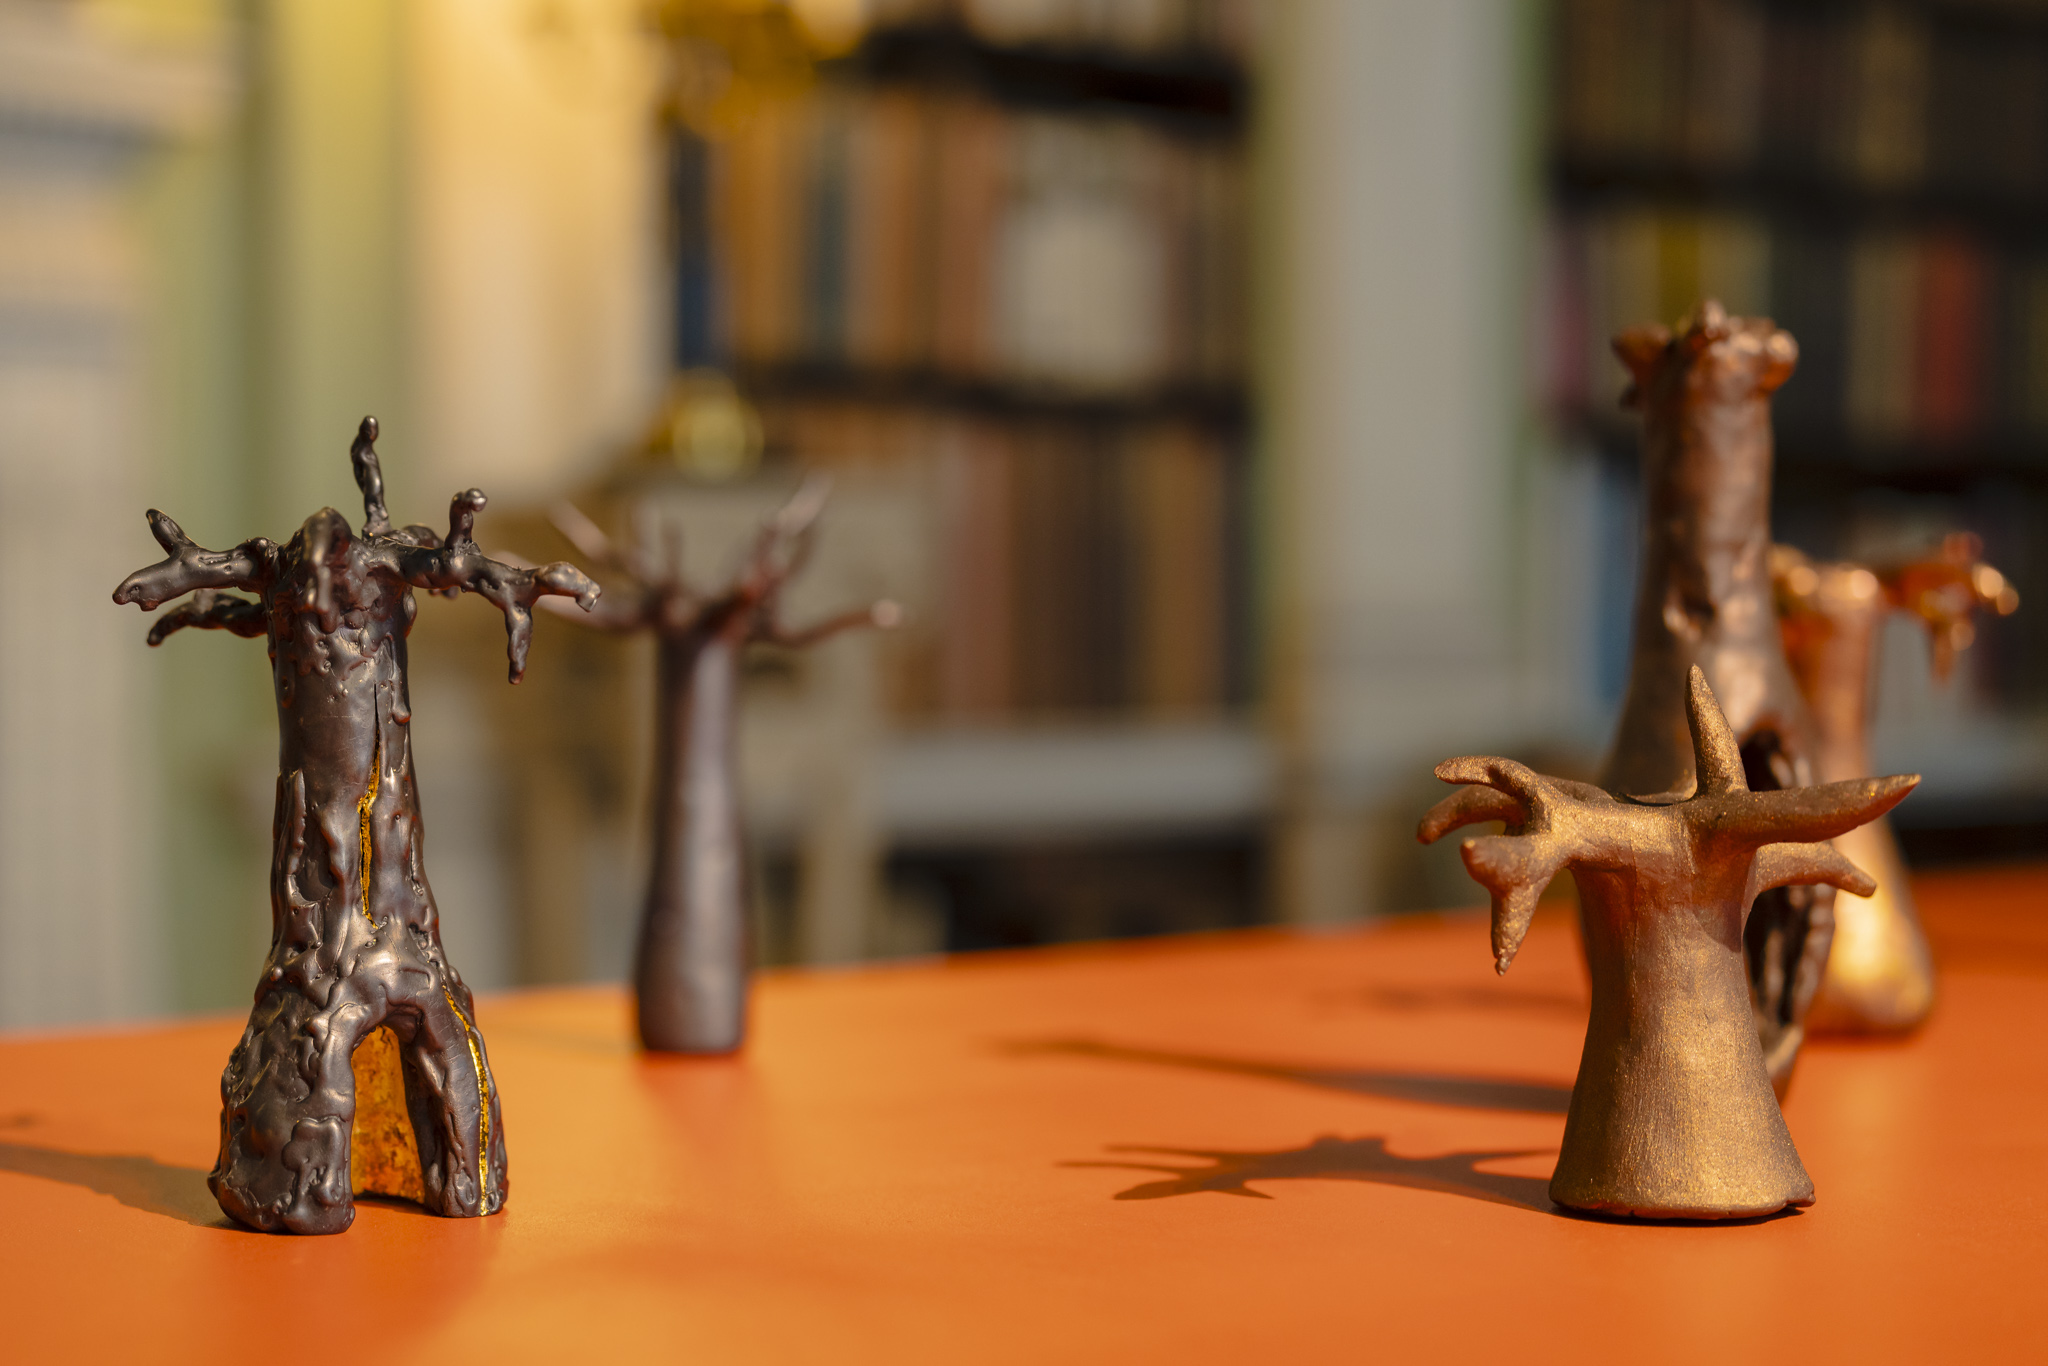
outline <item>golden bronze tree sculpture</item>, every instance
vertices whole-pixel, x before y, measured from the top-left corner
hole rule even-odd
[[[1974,638],[1973,616],[1982,609],[2007,616],[2019,607],[2019,596],[1999,571],[1982,561],[1979,539],[1961,532],[1946,538],[1936,554],[1887,566],[1814,562],[1797,550],[1778,545],[1771,556],[1778,620],[1787,658],[1810,707],[1817,737],[1815,777],[1824,782],[1870,771],[1869,730],[1876,652],[1884,620],[1895,611],[1922,622],[1929,633],[1934,674],[1945,679]],[[1834,938],[1822,983],[1807,1016],[1810,1030],[1839,1033],[1898,1033],[1916,1028],[1931,1011],[1935,996],[1934,965],[1890,824],[1882,818],[1841,837],[1839,848],[1876,877],[1878,888],[1871,896],[1837,896]]]
[[[640,1038],[649,1050],[688,1053],[729,1053],[743,1042],[747,1001],[749,896],[737,759],[741,662],[747,647],[757,642],[799,649],[853,626],[893,626],[902,616],[894,602],[879,602],[791,632],[777,618],[783,587],[808,559],[829,485],[813,477],[761,527],[748,560],[726,588],[700,595],[684,580],[679,547],[671,547],[666,565],[638,549],[619,549],[589,518],[567,503],[555,509],[556,527],[592,561],[627,580],[582,621],[603,630],[654,635],[657,647],[656,718],[652,792],[652,858],[635,961],[636,1008]]]
[[[412,590],[480,594],[505,614],[512,682],[524,673],[534,601],[546,595],[572,596],[588,609],[599,590],[567,563],[518,569],[482,556],[471,534],[486,497],[475,488],[455,495],[445,538],[423,525],[393,529],[386,514],[374,418],[364,418],[351,454],[366,513],[359,533],[332,507],[313,514],[283,547],[259,537],[222,553],[199,548],[161,511],[147,517],[168,558],[126,578],[113,600],[150,610],[188,593],[195,596],[151,627],[152,646],[184,626],[268,638],[280,730],[271,884],[273,935],[250,1020],[223,1073],[220,1151],[208,1185],[227,1214],[260,1230],[339,1233],[352,1223],[356,1191],[407,1197],[446,1217],[488,1216],[503,1205],[508,1187],[502,1110],[469,990],[445,956],[423,861],[422,824],[412,768],[406,642],[417,609]]]
[[[1505,821],[1505,834],[1467,839],[1461,851],[1467,869],[1491,894],[1495,968],[1505,973],[1527,930],[1539,895],[1559,872],[1569,869],[1578,885],[1593,1002],[1551,1195],[1559,1205],[1613,1215],[1698,1219],[1758,1216],[1813,1201],[1813,1187],[1786,1128],[1751,1015],[1744,955],[1744,921],[1759,894],[1775,887],[1824,884],[1868,895],[1872,880],[1824,841],[1883,814],[1917,784],[1917,777],[1889,777],[1765,792],[1750,791],[1738,743],[1700,667],[1689,669],[1686,713],[1697,784],[1647,801],[1615,795],[1592,785],[1545,777],[1504,758],[1458,758],[1439,765],[1438,778],[1465,786],[1428,812],[1417,834],[1426,843],[1473,821]]]
[[[1694,780],[1684,681],[1689,665],[1703,668],[1738,739],[1751,788],[1791,788],[1813,783],[1818,742],[1808,710],[1785,659],[1772,606],[1769,518],[1772,453],[1769,396],[1793,374],[1797,344],[1767,319],[1733,318],[1708,299],[1675,332],[1660,325],[1634,328],[1615,338],[1614,347],[1634,379],[1622,402],[1643,412],[1642,465],[1645,496],[1643,555],[1633,626],[1633,666],[1614,745],[1599,782],[1610,791],[1645,797],[1685,789]],[[1833,889],[1795,886],[1769,890],[1748,919],[1746,948],[1753,1010],[1773,1083],[1782,1095],[1795,1065],[1809,1006],[1827,962],[1833,928]]]

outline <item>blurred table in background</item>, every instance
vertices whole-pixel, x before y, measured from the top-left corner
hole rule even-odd
[[[363,1201],[351,1232],[328,1240],[257,1235],[226,1225],[203,1185],[217,1136],[216,1079],[241,1021],[0,1041],[0,1336],[8,1360],[216,1359],[272,1336],[313,1358],[319,1333],[395,1360],[1339,1360],[2023,1360],[2048,1347],[2041,1306],[2048,1259],[2048,1060],[2037,1039],[2048,1012],[2048,869],[1930,875],[1916,885],[1943,968],[1941,1008],[1928,1030],[1908,1043],[1817,1042],[1804,1060],[1786,1112],[1820,1196],[1812,1210],[1733,1226],[1621,1225],[1561,1216],[1544,1199],[1581,1040],[1585,997],[1568,913],[1546,910],[1508,978],[1494,979],[1481,917],[1420,916],[1341,934],[1254,932],[958,958],[863,970],[774,973],[762,979],[750,1052],[731,1061],[649,1059],[631,1046],[626,1001],[615,989],[549,990],[485,998],[479,1012],[505,1096],[514,1192],[502,1217],[445,1222],[398,1203]]]

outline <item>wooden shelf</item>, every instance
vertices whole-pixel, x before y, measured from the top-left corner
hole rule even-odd
[[[893,738],[884,751],[877,780],[878,804],[894,845],[925,846],[1043,838],[1077,834],[1118,836],[1251,826],[1269,818],[1275,806],[1279,763],[1270,741],[1252,725],[1226,722],[1181,724],[1137,720],[1086,725],[1030,725],[918,729]]]
[[[1232,385],[1166,385],[1134,393],[1100,393],[1027,385],[1011,381],[956,378],[932,371],[875,371],[837,365],[805,363],[765,364],[740,362],[734,371],[748,397],[767,402],[812,399],[927,406],[1011,418],[1042,418],[1084,422],[1119,423],[1176,417],[1220,426],[1243,427],[1249,420],[1251,402],[1244,387]]]
[[[1968,34],[2004,40],[2048,42],[2048,9],[2007,0],[2003,3],[1963,2],[1956,0],[1888,0],[1892,7],[1914,12],[1937,33]],[[1873,8],[1872,0],[1757,0],[1757,7],[1765,12],[1806,18],[1829,14],[1853,16]]]
[[[1010,104],[1063,109],[1096,108],[1175,122],[1194,132],[1235,134],[1246,123],[1251,88],[1243,70],[1222,54],[1197,50],[1147,56],[1111,48],[1040,45],[1010,47],[991,44],[954,25],[890,27],[872,32],[850,56],[825,64],[825,71],[878,82],[973,90]]]
[[[1837,496],[1863,489],[1887,489],[1911,493],[1953,494],[1986,481],[2005,481],[2048,490],[2048,439],[2025,440],[1991,435],[1944,446],[1907,442],[1872,442],[1838,427],[1779,422],[1775,424],[1774,486],[1780,494],[1799,498]],[[1568,419],[1568,428],[1584,433],[1605,456],[1632,463],[1639,453],[1637,425],[1624,419],[1580,414]]]
[[[891,847],[967,847],[1074,837],[1143,838],[1168,833],[1243,829],[1269,820],[1277,805],[1279,759],[1270,738],[1247,720],[1171,721],[1135,718],[1059,723],[1009,719],[977,723],[904,726],[880,741],[872,757],[873,818]],[[816,802],[814,768],[806,765],[808,737],[769,712],[747,723],[743,751],[749,768],[748,820],[751,833],[772,844],[796,840]]]
[[[1854,184],[1817,170],[1764,166],[1725,171],[1690,167],[1654,159],[1607,158],[1567,152],[1553,159],[1550,176],[1559,201],[1572,208],[1628,201],[1704,210],[1735,210],[1755,213],[1772,221],[1844,230],[1873,226],[1902,227],[1955,223],[1993,240],[2032,245],[2048,234],[2048,199],[1937,185],[1887,191]]]

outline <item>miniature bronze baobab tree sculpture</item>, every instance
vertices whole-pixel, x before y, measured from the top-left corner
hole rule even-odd
[[[1884,619],[1894,611],[1916,618],[1928,629],[1936,678],[1947,678],[1958,654],[1975,639],[1972,618],[1980,609],[2006,615],[2018,609],[2019,595],[1996,569],[1981,561],[1982,544],[1973,534],[1947,536],[1936,555],[1876,568],[1850,563],[1817,563],[1790,547],[1776,546],[1771,557],[1779,623],[1788,661],[1810,707],[1817,735],[1816,778],[1827,782],[1870,771],[1868,734],[1874,658]],[[1841,837],[1839,848],[1875,876],[1879,888],[1868,897],[1837,897],[1834,940],[1824,977],[1807,1019],[1815,1032],[1892,1033],[1911,1030],[1925,1020],[1935,1001],[1934,967],[1894,835],[1882,818]]]
[[[1607,790],[1641,796],[1684,790],[1694,777],[1683,681],[1690,665],[1703,668],[1739,741],[1749,782],[1756,789],[1797,787],[1812,783],[1818,743],[1807,708],[1786,662],[1772,607],[1768,518],[1772,454],[1769,396],[1789,378],[1798,359],[1795,340],[1766,319],[1732,318],[1708,299],[1674,332],[1660,325],[1633,328],[1614,339],[1614,348],[1634,378],[1622,403],[1643,410],[1644,547],[1634,622],[1632,672],[1614,746],[1600,781]],[[1787,886],[1767,892],[1747,920],[1746,943],[1753,1009],[1772,1081],[1782,1095],[1795,1065],[1808,1009],[1827,961],[1833,925],[1830,887]]]
[[[782,589],[809,557],[829,484],[813,477],[761,527],[748,558],[735,578],[717,594],[697,594],[684,579],[679,545],[670,545],[664,564],[639,547],[617,548],[597,525],[569,503],[554,509],[556,527],[591,561],[626,577],[629,586],[609,596],[583,621],[611,632],[654,634],[657,650],[656,727],[652,785],[652,858],[635,961],[638,1029],[649,1050],[698,1054],[730,1052],[741,1045],[745,1034],[750,899],[736,753],[741,660],[752,642],[800,649],[853,626],[894,626],[902,613],[887,600],[791,632],[777,621]]]
[[[1527,931],[1538,897],[1558,872],[1569,869],[1578,885],[1592,1000],[1584,1047],[1550,1195],[1560,1205],[1614,1215],[1701,1219],[1757,1216],[1813,1201],[1813,1189],[1784,1122],[1751,1014],[1744,961],[1744,919],[1761,893],[1781,886],[1824,884],[1867,895],[1873,882],[1825,841],[1884,813],[1919,781],[1911,775],[1752,793],[1740,748],[1700,667],[1689,669],[1686,714],[1696,783],[1645,801],[1538,774],[1501,758],[1455,758],[1437,766],[1439,779],[1466,785],[1428,812],[1417,833],[1425,843],[1473,821],[1504,820],[1506,834],[1465,840],[1462,861],[1492,898],[1492,943],[1497,970],[1505,973]]]
[[[568,563],[517,569],[482,556],[471,534],[486,497],[475,488],[455,495],[445,538],[418,524],[394,530],[385,509],[375,418],[364,418],[350,453],[366,516],[359,534],[331,507],[313,514],[283,547],[259,537],[220,553],[199,548],[161,511],[147,517],[168,558],[125,579],[113,599],[148,609],[193,593],[148,632],[152,646],[184,627],[268,638],[281,737],[271,882],[273,938],[248,1025],[223,1072],[221,1148],[208,1185],[227,1214],[260,1230],[339,1233],[353,1221],[356,1191],[405,1197],[447,1217],[480,1217],[501,1209],[508,1189],[502,1111],[469,991],[445,956],[422,855],[422,827],[410,751],[406,639],[417,611],[412,589],[482,595],[505,614],[511,682],[524,673],[534,602],[545,595],[574,596],[587,610],[599,590]]]

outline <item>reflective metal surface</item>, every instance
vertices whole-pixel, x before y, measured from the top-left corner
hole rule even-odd
[[[1732,318],[1709,299],[1673,332],[1660,325],[1633,328],[1613,343],[1634,379],[1623,401],[1643,412],[1642,467],[1645,496],[1643,556],[1634,620],[1632,672],[1614,746],[1600,781],[1610,791],[1641,796],[1687,790],[1695,764],[1687,730],[1684,679],[1690,665],[1703,668],[1737,737],[1749,783],[1755,789],[1800,787],[1814,782],[1817,741],[1807,708],[1785,660],[1771,595],[1768,519],[1772,454],[1769,397],[1793,372],[1798,352],[1793,338],[1766,319]],[[1827,962],[1833,927],[1833,890],[1826,886],[1788,886],[1766,892],[1747,920],[1746,947],[1752,1006],[1768,1069],[1781,1095],[1788,1084],[1804,1034],[1806,1014]]]
[[[1680,791],[1642,800],[1539,774],[1504,758],[1450,759],[1436,769],[1439,779],[1467,785],[1428,812],[1417,831],[1424,843],[1471,822],[1504,820],[1506,833],[1463,841],[1465,867],[1491,894],[1496,969],[1504,974],[1518,949],[1543,889],[1567,868],[1578,885],[1592,1000],[1583,1052],[1549,1196],[1561,1205],[1610,1215],[1702,1219],[1758,1216],[1814,1201],[1814,1190],[1783,1120],[1750,1010],[1743,923],[1761,893],[1784,886],[1824,884],[1867,895],[1873,882],[1825,841],[1888,811],[1919,781],[1915,776],[1870,779],[1775,791],[1750,791],[1740,746],[1698,665],[1687,671],[1686,714],[1694,780]]]
[[[1974,639],[1973,615],[1983,610],[2008,615],[2019,606],[2018,594],[1997,570],[1981,561],[1981,544],[1973,535],[1950,535],[1934,556],[1877,568],[1850,563],[1817,563],[1787,546],[1773,548],[1772,569],[1781,634],[1790,666],[1810,706],[1818,741],[1814,770],[1822,782],[1870,771],[1868,740],[1875,658],[1885,618],[1893,612],[1909,614],[1929,630],[1934,673],[1944,679]],[[1910,1030],[1925,1020],[1935,1000],[1934,964],[1915,909],[1896,840],[1885,820],[1879,820],[1841,837],[1837,847],[1876,877],[1879,886],[1871,896],[1838,895],[1835,902],[1835,935],[1824,978],[1807,1018],[1813,1032],[1890,1033]]]
[[[749,893],[736,752],[741,660],[747,645],[759,642],[799,649],[852,626],[896,624],[900,609],[886,601],[792,632],[776,620],[781,590],[808,558],[829,485],[813,478],[762,526],[748,560],[730,584],[713,594],[698,594],[683,580],[679,553],[663,564],[637,548],[621,549],[583,513],[565,503],[554,510],[555,524],[584,555],[627,581],[584,620],[604,630],[653,633],[657,641],[656,732],[653,785],[653,855],[634,966],[639,1036],[649,1050],[690,1053],[729,1053],[743,1042],[746,1023]]]
[[[366,512],[360,533],[331,507],[313,514],[284,546],[258,537],[222,553],[199,548],[161,511],[148,518],[167,559],[127,577],[113,598],[148,610],[191,593],[148,632],[153,646],[180,628],[219,629],[268,640],[281,734],[271,878],[273,937],[250,1019],[222,1077],[221,1149],[208,1185],[229,1216],[263,1230],[330,1234],[350,1227],[358,1189],[405,1196],[446,1217],[487,1216],[502,1207],[508,1187],[501,1105],[468,989],[445,956],[423,863],[421,818],[411,761],[406,641],[417,610],[412,590],[483,595],[505,614],[512,681],[524,672],[533,603],[546,594],[572,596],[589,608],[599,590],[569,564],[520,569],[483,557],[470,534],[486,497],[475,488],[455,495],[445,538],[418,524],[394,530],[385,511],[374,418],[364,418],[351,453]]]

